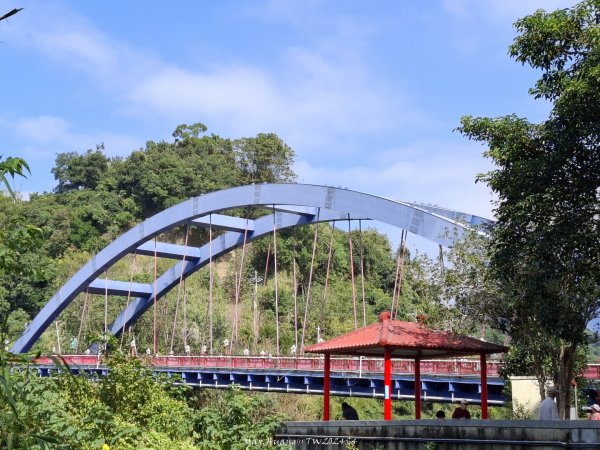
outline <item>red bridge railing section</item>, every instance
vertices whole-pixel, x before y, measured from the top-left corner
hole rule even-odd
[[[223,368],[221,369],[253,369],[266,370],[270,369],[312,371],[324,371],[324,359],[319,357],[292,357],[212,355],[202,356],[159,356],[155,357],[137,356],[142,360],[156,367]],[[465,359],[449,359],[447,360],[427,360],[421,361],[421,374],[467,376],[480,374],[480,361]],[[383,372],[383,359],[375,358],[331,358],[331,370],[341,372],[376,373]],[[94,355],[61,355],[69,365],[95,365],[102,364],[102,359]],[[392,372],[412,374],[414,370],[414,361],[410,360],[394,359],[392,363]],[[600,364],[588,364],[583,374],[585,378],[600,380]],[[489,376],[497,376],[501,363],[497,361],[487,361],[487,372]],[[47,355],[35,360],[39,364],[53,364],[52,360]]]

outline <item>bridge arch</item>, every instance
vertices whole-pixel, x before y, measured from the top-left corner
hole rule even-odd
[[[436,207],[391,200],[360,192],[327,186],[300,184],[260,184],[237,187],[197,196],[169,208],[143,221],[123,234],[93,257],[58,290],[37,315],[12,347],[11,352],[20,353],[28,351],[47,328],[72,301],[82,292],[116,295],[131,295],[134,299],[126,309],[119,314],[109,327],[111,333],[118,335],[122,329],[133,323],[152,305],[178,284],[181,278],[186,278],[209,263],[210,258],[216,258],[241,246],[246,235],[247,243],[278,230],[315,223],[342,220],[374,220],[403,229],[437,243],[448,246],[468,229],[474,226],[490,224],[489,220],[477,216]],[[105,271],[125,256],[132,252],[180,260],[157,278],[156,283],[150,284],[132,283],[97,278]],[[153,238],[171,229],[186,224],[201,227],[211,227],[227,231],[201,247],[193,247],[164,243],[152,243]],[[270,209],[272,213],[253,220],[220,214],[225,211],[247,207]]]

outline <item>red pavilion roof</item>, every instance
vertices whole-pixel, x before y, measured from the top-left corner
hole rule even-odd
[[[436,331],[428,329],[420,323],[391,320],[389,312],[385,312],[380,315],[379,322],[373,324],[323,342],[306,347],[304,351],[310,353],[315,353],[363,356],[383,356],[385,347],[390,348],[392,357],[420,357],[425,359],[432,358],[500,353],[508,351],[507,347],[490,343],[447,331]]]

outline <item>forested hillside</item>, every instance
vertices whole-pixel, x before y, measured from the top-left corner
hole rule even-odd
[[[267,182],[294,182],[294,151],[274,134],[261,134],[251,138],[229,139],[207,134],[203,124],[177,126],[171,142],[153,142],[123,158],[106,157],[102,145],[82,153],[58,153],[53,171],[57,184],[53,192],[34,194],[29,201],[13,203],[7,198],[2,198],[1,211],[9,222],[29,224],[41,228],[41,242],[21,255],[15,255],[22,267],[20,277],[2,276],[2,310],[8,313],[8,339],[14,339],[54,292],[94,254],[136,223],[187,198],[237,185]],[[398,249],[392,249],[389,238],[364,224],[338,222],[284,232],[277,238],[277,254],[279,325],[275,321],[274,259],[272,238],[266,238],[227,256],[215,261],[212,294],[215,304],[212,319],[215,351],[276,353],[276,325],[280,327],[280,353],[288,355],[292,345],[315,343],[317,336],[327,338],[353,329],[356,323],[373,322],[381,311],[391,308],[394,289],[398,281]],[[208,322],[209,270],[205,268],[187,280],[160,302],[156,328],[159,353],[183,353],[187,343],[196,354],[208,343]],[[456,308],[450,308],[448,288],[443,280],[448,277],[439,264],[422,255],[407,255],[403,257],[401,298],[398,317],[412,321],[417,314],[425,314],[433,324],[475,332],[474,324],[482,322],[476,317],[466,320]],[[78,338],[77,350],[82,351],[96,339],[104,328],[104,296],[81,294],[44,335],[37,346],[43,352],[55,350]],[[110,269],[105,277],[125,281],[151,283],[155,260],[151,257],[131,255]],[[200,246],[207,241],[209,232],[206,228],[184,227],[159,238],[160,241]],[[144,317],[130,330],[126,330],[120,343],[135,337],[139,349],[152,348],[153,317]],[[127,306],[128,298],[110,299],[108,318]],[[231,349],[221,348],[225,338],[231,342]],[[241,212],[248,217],[255,217],[260,211]],[[257,311],[253,311],[253,297],[256,289]],[[240,293],[236,296],[236,286],[241,273]]]

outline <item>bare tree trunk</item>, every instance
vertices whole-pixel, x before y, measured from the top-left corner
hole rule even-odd
[[[561,344],[559,366],[559,371],[557,383],[559,390],[558,401],[559,417],[568,421],[571,403],[571,383],[573,379],[574,367],[576,350],[576,346],[562,342]]]

